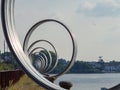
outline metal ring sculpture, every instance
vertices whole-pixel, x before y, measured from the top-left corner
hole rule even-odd
[[[42,63],[43,67],[43,70],[42,68],[41,72],[43,75],[47,73],[45,70],[46,70],[49,65],[47,56],[45,56],[47,55],[42,52],[38,52],[40,53],[36,56],[41,57],[42,57],[45,64],[43,65]],[[40,69],[39,66],[38,68]]]
[[[29,54],[31,50],[34,45],[41,42],[45,42],[51,46],[54,50],[56,57],[55,61],[54,62],[56,63],[52,64],[53,62],[52,57],[49,51],[44,49],[44,51],[46,51],[47,52],[49,57],[48,57],[47,61],[48,60],[49,65],[47,66],[48,68],[44,71],[47,71],[47,73],[52,72],[50,71],[54,70],[57,65],[58,61],[57,57],[58,57],[56,48],[54,46],[52,43],[46,40],[38,40],[32,43],[29,47],[27,46],[25,46],[29,44],[28,43],[29,40],[27,40],[27,37],[30,36],[29,31],[32,29],[30,29],[26,35],[26,39],[25,37],[23,47],[24,52],[26,52],[27,56]],[[34,49],[31,51],[35,50],[37,49]],[[52,67],[51,69],[51,65],[53,65]],[[28,47],[28,49],[26,48]],[[42,46],[41,48],[43,48]],[[47,57],[47,56],[46,55],[46,57]],[[27,43],[27,44],[26,44],[26,43]]]
[[[41,74],[35,69],[31,63],[30,58],[25,53],[27,52],[24,52],[22,47],[21,45],[15,29],[14,22],[14,4],[15,0],[1,0],[1,17],[3,30],[5,38],[9,47],[9,48],[20,65],[22,69],[26,72],[26,74],[34,80],[34,81],[48,90],[65,90],[65,89],[57,85],[56,85],[48,80]],[[72,40],[73,47],[73,51],[70,63],[68,65],[63,71],[53,77],[57,77],[65,73],[70,69],[73,64],[75,59],[76,59],[77,49],[76,43],[73,36],[67,27],[62,23],[56,20],[51,19],[47,19],[42,21],[41,21],[34,25],[32,29],[30,31],[31,34],[33,30],[34,32],[34,28],[35,29],[40,25],[47,22],[52,22],[50,21],[55,22],[61,24],[68,32]],[[28,39],[29,41],[29,36]]]
[[[43,67],[45,67],[43,71],[45,72],[43,73],[47,73],[49,68],[50,68],[49,61],[47,60],[51,60],[51,56],[49,51],[46,49],[42,47],[37,47],[35,48],[29,53],[29,57],[32,58],[31,56],[35,54],[33,52],[38,49],[43,49],[46,53],[47,51],[47,53],[49,57],[48,58],[44,52],[37,52],[40,53],[36,56],[42,56],[43,57],[45,62],[45,66]],[[36,53],[36,52],[35,51],[35,53]],[[32,60],[32,59],[31,58],[31,60]]]
[[[40,21],[33,25],[32,27],[28,32],[25,38],[23,48],[26,54],[27,52],[27,48],[29,40],[30,37],[33,32],[33,30],[34,32],[36,28],[41,25],[48,22],[55,22],[63,26],[68,32],[72,40],[73,47],[73,51],[70,63],[69,64],[65,69],[65,70],[62,71],[58,74],[53,77],[57,77],[67,72],[71,67],[74,63],[74,62],[76,55],[77,50],[76,47],[76,43],[73,37],[73,36],[70,31],[64,24],[59,21],[52,19],[46,19],[41,21]],[[51,42],[46,41],[49,43]],[[37,40],[37,42],[38,42],[38,41]],[[36,43],[36,42],[35,41],[35,43]],[[51,43],[51,45],[52,45],[52,44]]]
[[[33,67],[34,65],[36,69],[41,73],[43,72],[41,71],[45,68],[45,64],[46,64],[43,57],[39,55],[39,52],[36,52],[33,54],[37,56],[37,58],[34,62],[33,60]]]
[[[48,53],[49,55],[49,53],[45,48],[39,47],[34,48],[29,54],[29,57],[32,58],[32,55],[33,55],[37,52],[33,53],[33,52],[38,49],[42,49]],[[48,64],[48,60],[46,59],[48,59],[44,53],[43,52],[41,56],[44,58],[45,63],[46,61],[45,69],[47,69]],[[39,53],[41,54],[42,53],[38,52],[38,56],[40,56]],[[34,59],[30,59],[32,60]],[[32,61],[32,62],[33,62],[34,61]]]

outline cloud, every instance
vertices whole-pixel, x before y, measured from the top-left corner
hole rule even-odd
[[[120,14],[120,3],[115,0],[104,0],[103,2],[103,0],[99,2],[95,2],[85,1],[81,3],[80,4],[79,9],[78,7],[77,13],[80,13],[87,16],[103,17],[106,16],[119,16]]]

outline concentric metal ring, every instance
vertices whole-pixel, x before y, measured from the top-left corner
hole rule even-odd
[[[38,40],[32,43],[29,47],[25,45],[28,45],[28,41],[29,41],[27,38],[27,37],[32,35],[29,34],[30,29],[26,35],[26,38],[24,40],[23,48],[24,52],[28,55],[32,48],[32,47],[38,43],[44,42],[50,45],[53,49],[55,53],[56,59],[55,60],[55,64],[51,67],[53,68],[50,68],[52,63],[53,63],[52,58],[49,51],[47,51],[49,55],[49,59],[48,57],[49,63],[48,68],[46,70],[47,74],[48,73],[55,69],[56,66],[58,62],[58,58],[57,51],[53,44],[50,42],[46,40]],[[47,50],[46,48],[45,52]],[[43,46],[42,48],[44,48]],[[28,47],[28,48],[27,49],[27,47]]]
[[[74,35],[72,34],[67,26],[61,22],[57,20],[51,19],[46,19],[41,21],[40,21],[33,25],[26,35],[26,36],[24,40],[23,48],[26,54],[27,52],[27,48],[30,37],[34,31],[35,31],[37,27],[45,23],[49,22],[53,22],[57,23],[61,25],[66,29],[69,34],[70,37],[72,41],[72,46],[73,48],[72,51],[73,49],[72,56],[68,65],[64,70],[59,73],[53,76],[57,78],[58,77],[62,75],[63,74],[65,74],[68,70],[69,72],[69,70],[73,65],[76,58],[77,50],[77,46],[76,42],[74,38]]]

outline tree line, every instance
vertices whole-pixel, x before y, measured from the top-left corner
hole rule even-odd
[[[112,71],[116,72],[120,72],[120,62],[115,61],[115,60],[108,62],[104,62],[104,60],[100,58],[99,61],[93,62],[79,61],[80,60],[75,61],[74,65],[72,67],[68,72],[69,73],[102,73],[107,72],[104,70],[108,70],[108,71],[112,69],[113,69]],[[0,71],[5,70],[13,70],[20,69],[20,67],[18,63],[16,61],[12,54],[13,53],[7,52],[3,53],[0,53]],[[66,60],[62,58],[60,59],[58,59],[58,63],[56,67],[51,73],[56,74],[54,73],[58,73],[65,69],[65,68],[69,63],[71,61]],[[56,57],[55,55],[52,51],[51,54],[54,60]],[[34,60],[37,58],[33,58]]]

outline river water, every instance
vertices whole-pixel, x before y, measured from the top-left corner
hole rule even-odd
[[[71,90],[101,90],[102,86],[103,87],[109,88],[114,86],[120,83],[120,75],[119,73],[115,74],[117,73],[109,73],[105,74],[66,74],[58,78],[55,83],[58,84],[59,81],[68,81],[72,82],[73,86]]]

